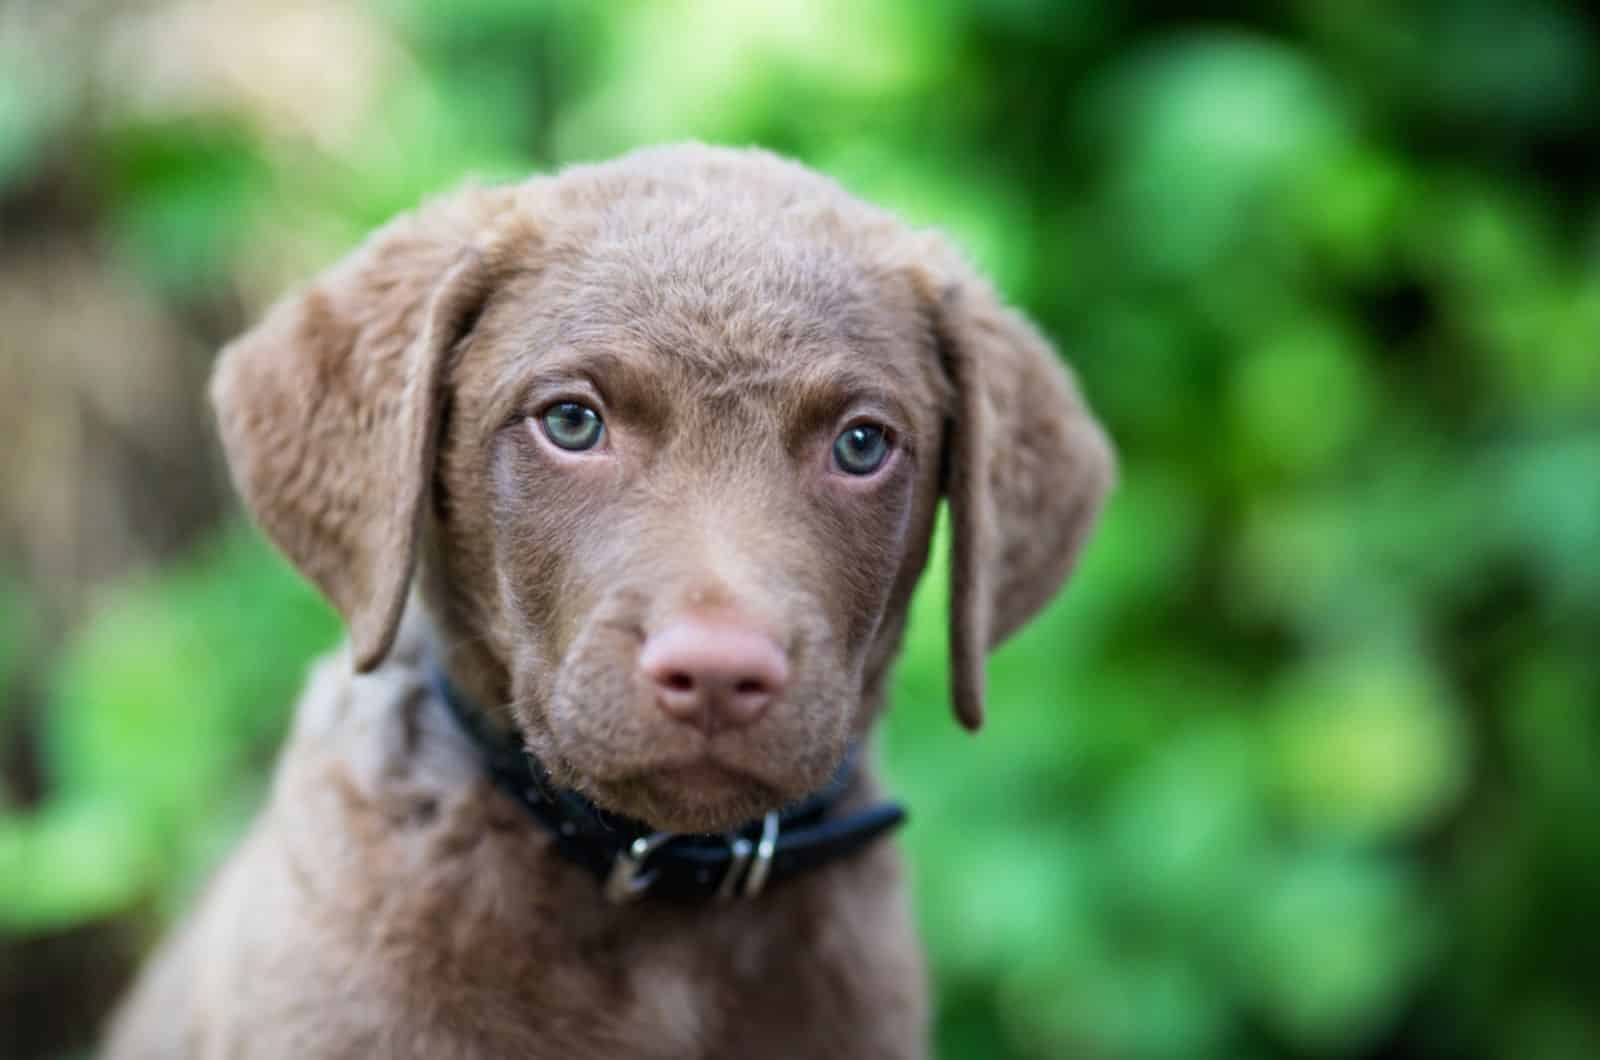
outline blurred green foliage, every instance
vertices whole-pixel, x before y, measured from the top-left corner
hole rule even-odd
[[[261,35],[262,68],[289,73],[248,93],[249,63],[233,79],[167,78],[148,57],[143,81],[104,95],[13,41],[0,91],[0,188],[32,179],[71,128],[72,167],[93,185],[108,252],[166,303],[263,302],[394,212],[471,174],[500,177],[676,138],[763,144],[799,157],[918,222],[946,226],[1066,350],[1124,454],[1124,482],[1068,593],[992,661],[991,726],[973,741],[946,718],[942,569],[936,564],[920,595],[885,742],[890,776],[914,812],[906,838],[939,997],[939,1053],[951,1057],[1449,1056],[1559,1060],[1600,1054],[1600,424],[1600,26],[1586,5],[1540,0],[1206,5],[1207,20],[1175,6],[1039,0],[620,4],[394,0],[365,7],[330,5],[291,42]],[[130,911],[150,931],[175,910],[255,806],[306,661],[336,636],[327,610],[249,532],[232,529],[182,563],[117,589],[54,660],[37,739],[49,791],[37,807],[0,809],[0,931],[25,936]],[[20,590],[0,592],[0,683],[27,627]],[[171,8],[237,48],[259,1],[230,14]]]

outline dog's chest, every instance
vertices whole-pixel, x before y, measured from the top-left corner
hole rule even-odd
[[[887,844],[763,895],[753,903],[722,906],[645,902],[619,908],[604,901],[593,878],[565,862],[521,811],[484,784],[445,798],[406,795],[402,786],[378,801],[358,798],[335,783],[327,790],[337,812],[322,821],[348,833],[339,859],[322,850],[302,860],[301,873],[323,881],[309,892],[320,897],[310,924],[314,947],[342,974],[337,994],[304,975],[308,990],[329,997],[360,993],[387,1053],[428,1044],[418,1055],[596,1057],[921,1056],[925,1007],[918,948],[909,922],[895,852]]]

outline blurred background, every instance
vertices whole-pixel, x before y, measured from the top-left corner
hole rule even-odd
[[[501,179],[681,137],[764,145],[803,159],[916,222],[943,225],[1061,345],[1121,448],[1125,479],[1068,593],[992,662],[991,724],[976,740],[956,731],[946,708],[942,567],[926,579],[884,743],[892,782],[914,814],[904,836],[938,993],[938,1055],[953,1058],[1574,1058],[1600,1056],[1600,15],[1580,1],[1090,3],[1085,0],[768,0],[594,4],[575,0],[248,0],[166,3],[0,0],[0,1038],[5,1058],[84,1056],[118,990],[253,813],[308,660],[338,638],[337,621],[242,521],[223,474],[201,392],[214,351],[287,287],[332,261],[378,222],[471,174]]]

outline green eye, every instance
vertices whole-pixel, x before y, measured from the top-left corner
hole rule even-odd
[[[845,430],[836,440],[833,446],[834,461],[840,469],[848,474],[859,476],[869,475],[883,465],[890,452],[890,445],[884,428],[870,424],[862,424]]]
[[[604,434],[604,425],[598,413],[590,407],[577,402],[566,401],[555,404],[546,409],[539,417],[545,434],[559,448],[570,451],[583,451],[591,449],[598,445]]]

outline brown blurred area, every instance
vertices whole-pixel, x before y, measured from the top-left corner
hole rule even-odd
[[[31,204],[4,203],[11,214],[0,259],[0,421],[7,424],[8,443],[0,452],[0,544],[27,584],[50,587],[38,600],[45,635],[55,635],[81,616],[92,586],[180,552],[198,530],[217,521],[225,493],[217,468],[211,423],[202,393],[216,338],[238,322],[232,307],[196,306],[177,311],[151,298],[113,268],[93,246],[94,232],[78,224],[78,211],[36,198]]]

